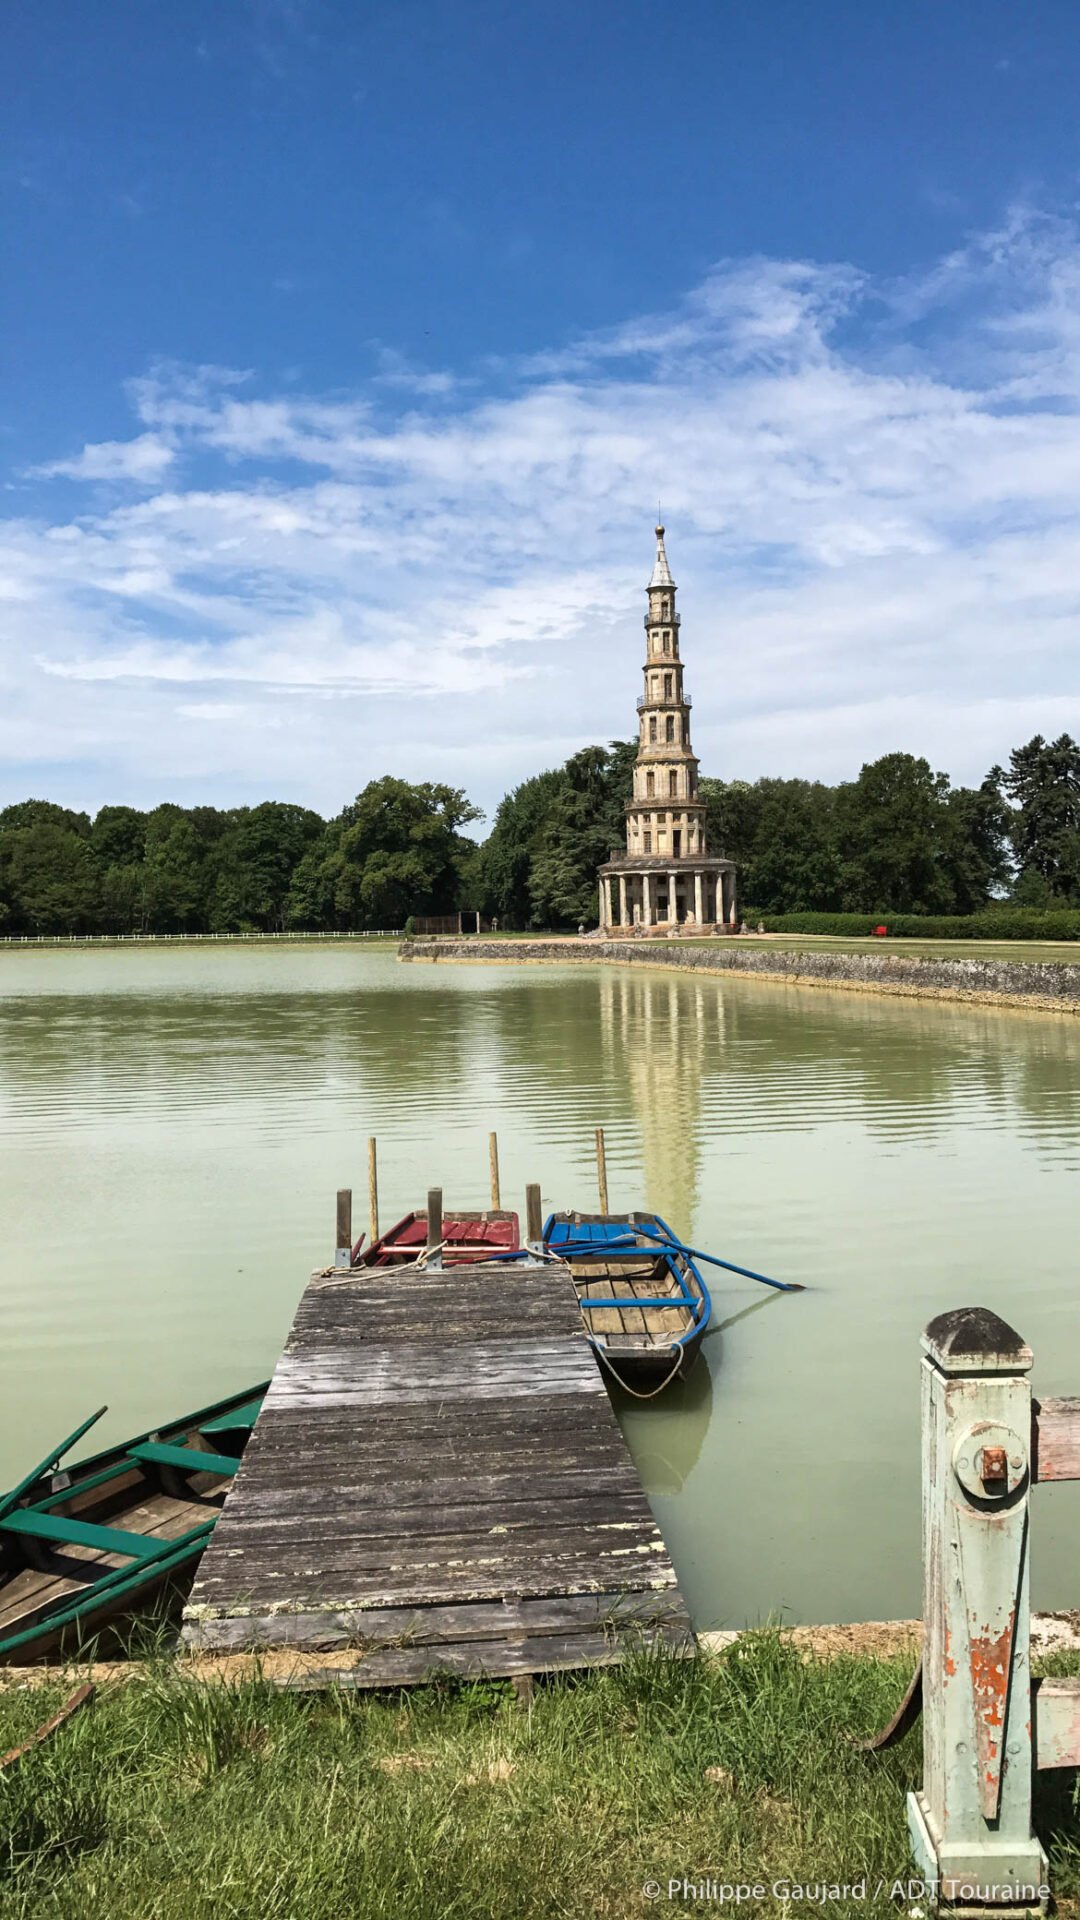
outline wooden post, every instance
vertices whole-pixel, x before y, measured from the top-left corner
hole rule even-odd
[[[352,1238],[352,1189],[343,1189],[337,1191],[335,1266],[347,1268],[351,1266]]]
[[[497,1133],[493,1131],[489,1135],[489,1153],[490,1175],[491,1205],[494,1210],[500,1210],[501,1204],[498,1151]]]
[[[923,1333],[922,1407],[924,1621],[923,1789],[908,1796],[908,1826],[913,1852],[924,1879],[935,1884],[937,1901],[971,1906],[1037,1906],[1047,1871],[1046,1859],[1031,1826],[1032,1750],[1029,1656],[1028,1504],[1030,1486],[1031,1350],[1014,1330],[987,1309],[969,1308],[940,1315]]]
[[[376,1137],[370,1137],[368,1141],[369,1230],[370,1243],[374,1244],[379,1237],[378,1191]]]
[[[609,1213],[604,1131],[602,1127],[597,1127],[595,1131],[597,1170],[600,1211],[605,1215]]]
[[[541,1191],[539,1184],[528,1184],[526,1188],[526,1238],[529,1244],[537,1245],[542,1241],[543,1229]]]
[[[428,1190],[427,1201],[427,1246],[429,1250],[440,1246],[443,1238],[443,1193],[440,1187]],[[440,1258],[436,1254],[435,1261]]]

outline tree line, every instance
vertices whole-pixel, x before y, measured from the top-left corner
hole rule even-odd
[[[0,934],[328,931],[402,927],[409,917],[469,908],[498,919],[503,929],[560,928],[596,923],[596,870],[624,840],[624,806],[631,793],[636,740],[583,748],[563,765],[527,779],[502,800],[483,843],[462,831],[482,817],[461,789],[384,777],[372,782],[332,820],[294,804],[271,801],[241,808],[104,806],[92,817],[39,799],[0,810]],[[1080,907],[1080,746],[1065,734],[1052,743],[1037,735],[974,788],[954,787],[923,758],[896,751],[864,765],[856,779],[834,785],[798,779],[701,780],[710,849],[737,861],[741,902],[758,913],[970,914],[1002,900],[1031,908]]]

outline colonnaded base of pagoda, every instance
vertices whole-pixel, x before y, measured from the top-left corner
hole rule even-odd
[[[698,923],[691,919],[675,923],[662,922],[649,925],[640,924],[617,924],[601,929],[605,938],[620,939],[640,937],[656,939],[684,937],[726,936],[737,932],[737,928],[723,923]]]

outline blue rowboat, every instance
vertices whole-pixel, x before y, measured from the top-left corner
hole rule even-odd
[[[630,1392],[651,1397],[670,1382],[688,1374],[711,1318],[711,1297],[693,1256],[658,1215],[642,1212],[603,1216],[574,1211],[551,1214],[544,1227],[544,1248],[567,1263],[575,1285],[586,1333],[602,1365]]]

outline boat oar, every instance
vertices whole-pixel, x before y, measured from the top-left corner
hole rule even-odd
[[[642,1243],[634,1235],[643,1235],[659,1247],[697,1259],[751,1279],[780,1291],[802,1291],[807,1289],[800,1283],[785,1283],[690,1247],[672,1237],[663,1236],[638,1221],[633,1234],[605,1241],[589,1241],[553,1243],[552,1250],[561,1245],[563,1253],[573,1255],[581,1251],[596,1252],[599,1256],[612,1251],[632,1250]]]
[[[638,1230],[661,1245],[683,1252],[693,1258],[732,1272],[780,1291],[802,1291],[807,1289],[800,1283],[785,1283],[711,1255],[677,1241],[664,1239],[646,1227],[639,1225]]]
[[[36,1482],[57,1465],[59,1461],[77,1442],[108,1410],[104,1405],[89,1417],[11,1490],[0,1496],[0,1518],[10,1512],[26,1492],[30,1490]]]

